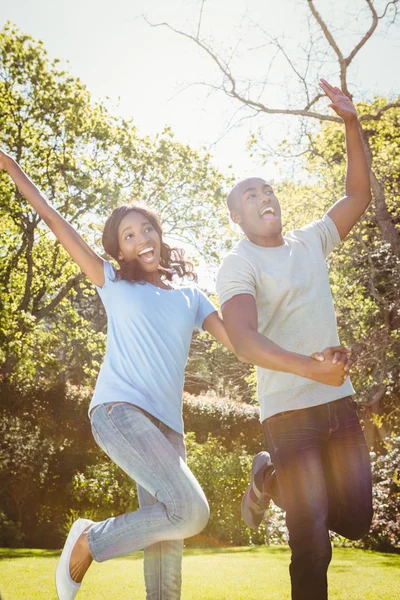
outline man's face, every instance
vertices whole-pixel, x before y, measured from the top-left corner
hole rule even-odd
[[[259,243],[264,239],[269,239],[280,238],[282,230],[281,211],[279,201],[275,195],[273,189],[265,180],[258,178],[249,178],[237,184],[233,190],[233,205],[231,208],[231,217],[233,221],[239,224],[248,238],[255,243]]]

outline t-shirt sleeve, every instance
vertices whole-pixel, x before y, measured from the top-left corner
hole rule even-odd
[[[319,242],[321,245],[324,256],[327,257],[341,241],[339,233],[333,220],[326,213],[323,218],[312,223],[301,229],[301,231],[307,234],[312,238]]]
[[[221,306],[233,297],[240,294],[250,294],[256,299],[256,283],[255,274],[253,269],[248,261],[240,256],[232,254],[225,257],[218,271],[216,283],[216,290],[219,297]]]
[[[205,319],[212,313],[217,311],[217,309],[207,296],[200,290],[196,287],[198,296],[198,306],[195,321],[195,328],[203,331],[203,324]]]
[[[116,271],[112,264],[104,260],[103,264],[105,281],[102,287],[95,285],[95,287],[101,299],[104,300],[104,297],[107,296],[107,293],[110,288],[113,282],[114,284]]]

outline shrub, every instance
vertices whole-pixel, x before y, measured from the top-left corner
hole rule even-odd
[[[79,511],[81,516],[89,515],[92,520],[101,520],[127,512],[137,510],[138,502],[135,482],[107,457],[102,455],[101,460],[98,464],[90,465],[82,472],[77,472],[74,476],[69,491],[73,504]]]
[[[362,539],[362,547],[382,551],[400,551],[400,435],[386,442],[387,454],[380,455],[371,452],[373,484],[373,494],[374,514],[369,534]]]
[[[259,421],[259,409],[255,406],[230,400],[213,395],[206,395],[194,396],[184,393],[183,402],[183,415],[186,431],[194,432],[197,443],[203,443],[211,436],[217,438],[224,447],[230,450],[238,444],[242,445],[249,453],[254,454],[265,448],[265,444],[261,425]]]
[[[23,546],[23,533],[21,533],[20,528],[14,521],[10,520],[4,512],[0,510],[0,547],[15,548]]]

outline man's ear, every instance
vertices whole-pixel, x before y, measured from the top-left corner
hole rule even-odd
[[[241,215],[237,212],[231,212],[230,215],[233,222],[237,224],[240,224],[242,221]]]

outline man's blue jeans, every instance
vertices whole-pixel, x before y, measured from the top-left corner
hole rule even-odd
[[[265,420],[263,427],[269,451],[275,467],[281,500],[286,510],[286,521],[289,533],[289,542],[292,552],[290,571],[292,590],[292,600],[327,600],[327,570],[332,556],[329,529],[349,539],[359,539],[368,532],[372,517],[372,486],[369,454],[365,439],[356,411],[356,404],[349,396],[336,401],[314,407],[281,413]]]

